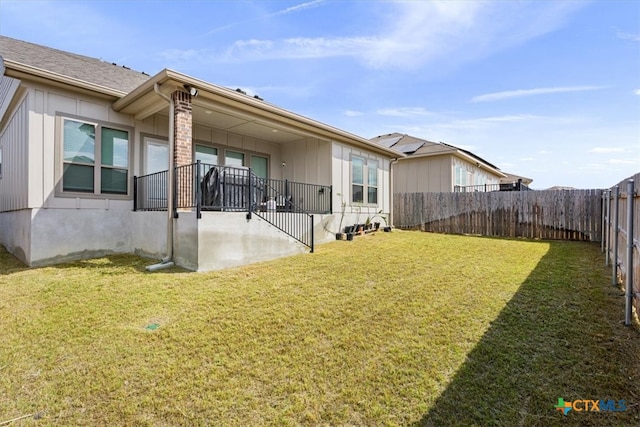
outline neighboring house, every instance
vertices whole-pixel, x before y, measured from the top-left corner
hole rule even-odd
[[[508,173],[504,172],[507,176],[499,181],[503,190],[503,191],[509,188],[513,188],[515,190],[528,190],[530,185],[533,181],[533,179],[513,174]]]
[[[363,221],[379,212],[387,214],[391,211],[390,162],[399,154],[366,139],[294,113],[238,91],[225,88],[167,69],[152,76],[96,59],[0,36],[0,243],[31,267],[113,253],[133,253],[160,258],[197,271],[217,269],[301,252],[319,242],[330,240],[339,227]]]
[[[438,143],[398,133],[393,133],[372,138],[371,141],[385,148],[390,148],[406,155],[392,165],[393,193],[422,192],[486,191],[493,191],[499,188],[500,180],[507,176],[494,165],[469,151],[444,143]]]

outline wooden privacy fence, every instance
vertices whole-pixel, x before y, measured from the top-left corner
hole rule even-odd
[[[404,229],[420,229],[426,231],[459,234],[469,234],[491,236],[593,241],[600,241],[602,236],[602,190],[550,190],[546,191],[451,193],[399,193],[394,195],[393,223],[396,227]]]
[[[640,183],[640,172],[634,176],[605,191],[602,198],[603,208],[603,223],[604,235],[601,246],[606,255],[606,265],[612,265],[612,284],[616,286],[623,282],[625,290],[625,325],[631,325],[631,307],[635,305],[636,313],[640,315],[640,197],[637,190]]]

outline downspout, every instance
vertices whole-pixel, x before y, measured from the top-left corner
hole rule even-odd
[[[172,98],[164,94],[160,90],[160,84],[154,83],[154,92],[169,103],[169,156],[168,179],[167,204],[167,228],[166,257],[162,259],[160,263],[145,267],[149,271],[154,271],[170,267],[174,265],[173,258],[173,223],[174,219],[173,214],[174,206],[173,208],[174,201],[173,197],[174,177],[174,119],[175,104]]]
[[[393,225],[393,197],[394,181],[393,164],[397,163],[399,159],[397,158],[392,158],[389,164],[390,182],[389,198],[390,202],[389,222],[387,226],[392,227]]]

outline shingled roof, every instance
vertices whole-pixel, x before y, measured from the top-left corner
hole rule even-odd
[[[128,93],[149,79],[149,75],[98,59],[59,50],[15,39],[0,35],[0,56],[6,61],[11,61],[68,77],[121,92]]]
[[[372,142],[384,145],[394,150],[402,152],[408,155],[408,157],[428,156],[444,154],[448,154],[463,153],[471,158],[483,163],[495,170],[499,172],[499,168],[491,163],[469,151],[452,145],[441,142],[434,142],[404,134],[396,133],[384,135],[369,139]],[[385,142],[389,141],[390,145]]]

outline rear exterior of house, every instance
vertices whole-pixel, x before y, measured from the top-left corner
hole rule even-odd
[[[167,69],[151,76],[109,63],[0,36],[0,168],[0,243],[30,267],[115,253],[132,253],[174,261],[185,268],[200,271],[224,268],[311,250],[315,244],[333,239],[340,226],[360,222],[377,213],[391,211],[390,162],[397,153],[346,132],[280,108],[256,98]]]
[[[393,193],[429,192],[482,191],[494,191],[500,189],[500,183],[507,175],[499,170],[496,166],[468,151],[445,143],[438,143],[398,133],[393,133],[372,138],[371,141],[381,146],[398,151],[406,155],[393,164]]]

